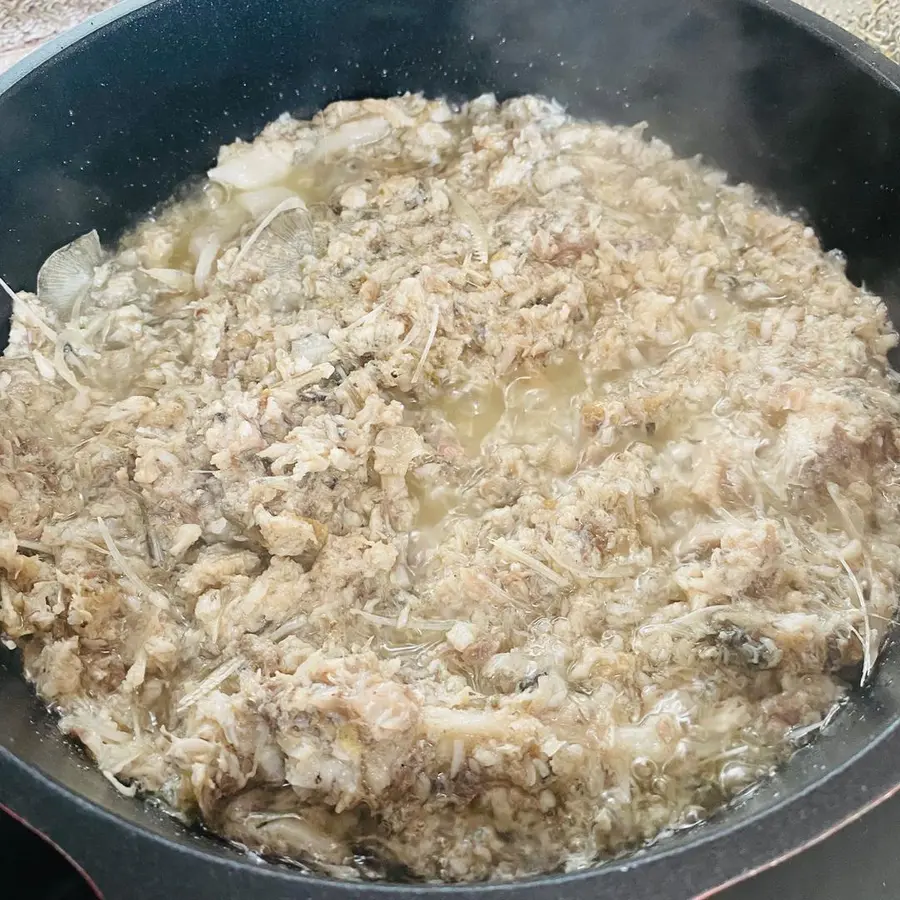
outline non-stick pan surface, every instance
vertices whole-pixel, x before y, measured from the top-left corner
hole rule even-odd
[[[504,96],[534,91],[558,98],[576,114],[627,123],[645,120],[682,155],[697,153],[771,193],[787,210],[802,210],[828,247],[839,247],[848,255],[850,275],[886,295],[895,323],[900,317],[900,71],[834,26],[782,0],[345,0],[132,0],[43,50],[0,79],[0,273],[16,288],[32,288],[39,263],[52,249],[95,226],[108,242],[191,175],[210,166],[219,144],[251,135],[284,110],[308,115],[331,100],[418,90],[459,99],[490,90]],[[504,884],[456,887],[349,884],[308,877],[285,867],[263,864],[182,826],[151,806],[119,796],[76,749],[60,737],[53,722],[22,681],[13,654],[0,655],[0,801],[50,837],[87,870],[109,900],[173,897],[343,900],[394,896],[590,900],[693,897],[787,855],[895,790],[900,778],[900,648],[888,648],[872,688],[853,697],[827,734],[734,811],[628,858],[583,873]]]

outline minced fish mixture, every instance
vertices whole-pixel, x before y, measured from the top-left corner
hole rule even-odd
[[[54,253],[41,270],[36,293],[16,296],[11,342],[0,367],[1,631],[23,654],[28,677],[121,793],[148,795],[251,850],[341,876],[467,881],[582,868],[699,821],[765,776],[829,716],[852,682],[868,679],[895,606],[900,570],[900,401],[886,354],[898,342],[881,300],[847,280],[840,255],[823,253],[811,229],[766,207],[751,189],[633,129],[577,120],[546,99],[481,97],[461,107],[413,96],[335,103],[306,122],[283,115],[252,142],[227,145],[203,183],[141,223],[110,256],[93,232]]]

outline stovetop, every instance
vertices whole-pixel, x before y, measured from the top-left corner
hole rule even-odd
[[[3,873],[3,882],[11,892],[2,895],[10,900],[97,900],[96,894],[89,888],[83,878],[66,859],[47,843],[0,810],[0,869]]]
[[[896,847],[900,813],[900,796],[895,796],[856,822],[795,858],[717,896],[717,900],[855,900],[896,900],[900,895],[900,853]],[[10,900],[96,900],[96,896],[72,866],[48,844],[10,817],[0,813],[0,867],[5,885],[12,885],[12,893],[2,895]],[[107,897],[103,900],[129,900],[125,898]],[[175,896],[159,900],[181,900]]]

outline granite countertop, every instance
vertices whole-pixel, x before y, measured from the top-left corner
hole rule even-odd
[[[109,0],[0,0],[0,71],[4,70],[46,40],[86,19],[91,15],[114,4]]]
[[[81,21],[90,15],[112,5],[111,0],[0,0],[0,71],[4,70],[44,41]],[[900,0],[799,0],[805,5],[858,35],[900,63]]]

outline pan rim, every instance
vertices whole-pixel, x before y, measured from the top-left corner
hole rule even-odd
[[[333,896],[366,894],[380,897],[407,896],[434,898],[471,896],[505,898],[526,889],[548,893],[594,884],[598,888],[614,874],[634,877],[651,866],[701,856],[707,850],[780,815],[784,816],[790,807],[832,788],[852,770],[876,757],[889,759],[900,751],[900,716],[895,716],[876,736],[851,757],[797,791],[736,822],[719,824],[714,830],[698,828],[694,835],[671,846],[655,845],[635,855],[571,873],[538,876],[514,881],[471,884],[401,884],[386,882],[346,882],[296,871],[278,864],[261,866],[249,856],[218,854],[205,847],[188,845],[131,821],[66,786],[40,768],[0,744],[0,773],[17,772],[22,778],[41,783],[47,791],[85,812],[131,834],[134,838],[155,844],[172,854],[193,856],[198,862],[227,869],[240,869],[257,876]],[[715,886],[697,896],[705,897],[743,881],[818,842],[900,790],[900,772],[892,773],[890,765],[881,776],[874,775],[852,800],[846,798],[842,808],[806,827],[807,835],[792,837],[791,848],[777,847],[774,833],[767,850],[756,847],[752,857],[734,862],[735,872],[719,871]],[[740,0],[745,5],[760,8],[805,30],[891,90],[900,93],[900,67],[862,41],[813,12],[789,0]],[[177,4],[180,0],[124,0],[45,43],[0,76],[0,98],[13,91],[31,75],[83,42],[129,18],[141,16],[153,8]],[[21,815],[20,807],[13,805],[12,810]]]

